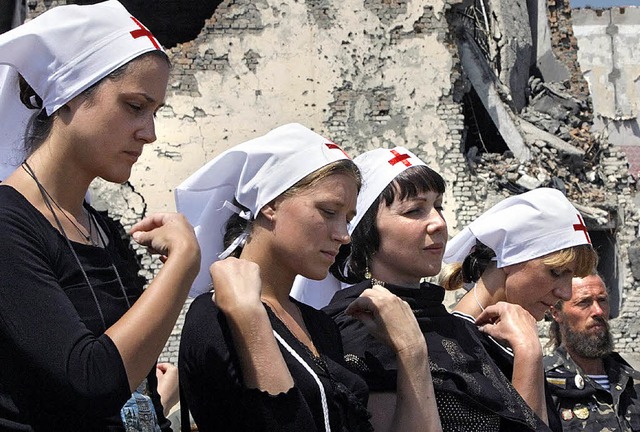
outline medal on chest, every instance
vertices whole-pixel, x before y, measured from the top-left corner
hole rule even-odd
[[[574,417],[573,413],[571,409],[565,408],[566,409],[562,409],[560,414],[563,421],[570,421]]]
[[[578,419],[583,420],[587,419],[589,417],[590,413],[589,408],[586,406],[582,404],[576,404],[573,409],[573,413]]]

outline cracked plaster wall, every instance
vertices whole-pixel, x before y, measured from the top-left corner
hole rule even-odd
[[[170,50],[175,65],[166,106],[159,114],[157,142],[149,147],[134,170],[131,181],[145,197],[150,211],[172,209],[172,189],[198,167],[226,148],[266,132],[280,124],[295,121],[306,125],[331,138],[353,153],[381,146],[403,145],[416,150],[433,161],[434,145],[449,141],[446,124],[436,111],[440,98],[451,91],[452,55],[439,39],[443,36],[436,31],[415,30],[425,16],[444,21],[444,2],[402,1],[390,4],[375,1],[323,2],[268,1],[222,3],[197,40]]]

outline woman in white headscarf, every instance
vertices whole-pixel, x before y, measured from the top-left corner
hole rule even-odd
[[[155,141],[154,114],[163,105],[169,70],[169,60],[151,33],[119,3],[113,0],[90,6],[60,6],[11,31],[0,35],[0,179],[0,242],[5,249],[0,259],[0,426],[1,430],[84,431],[170,431],[158,394],[155,363],[172,330],[198,268],[199,249],[193,230],[184,217],[177,214],[158,214],[144,219],[132,228],[133,239],[164,256],[165,265],[143,293],[144,279],[137,276],[138,264],[115,226],[84,201],[90,183],[96,176],[118,184],[126,181],[145,144]]]
[[[186,317],[181,340],[179,364],[183,408],[187,404],[200,431],[367,431],[371,430],[416,431],[440,430],[429,372],[426,345],[408,306],[383,288],[368,290],[351,304],[349,312],[359,318],[369,330],[397,353],[405,376],[422,377],[418,386],[406,379],[399,390],[404,397],[390,416],[394,419],[386,429],[370,423],[366,409],[368,392],[364,382],[345,367],[339,333],[332,321],[323,313],[289,297],[295,275],[300,274],[312,279],[324,279],[340,247],[349,242],[348,221],[353,218],[360,181],[358,169],[336,144],[298,124],[290,124],[275,129],[263,136],[231,148],[196,172],[176,190],[177,207],[193,222],[204,253],[200,272],[191,294],[205,293],[195,299]],[[208,292],[211,279],[214,295]]]
[[[336,279],[330,278],[319,284],[297,285],[297,294],[303,298],[322,298],[315,292],[321,289],[336,292],[330,304],[323,309],[339,326],[349,366],[367,380],[371,391],[370,399],[377,407],[373,414],[383,418],[402,397],[398,391],[402,378],[398,368],[398,358],[393,352],[368,335],[366,329],[348,313],[348,305],[370,287],[383,286],[409,304],[427,342],[434,389],[443,431],[503,432],[518,431],[548,431],[547,427],[519,395],[483,347],[483,336],[473,324],[450,315],[443,304],[444,288],[422,280],[436,275],[440,272],[447,236],[447,225],[442,212],[445,183],[441,176],[406,148],[398,147],[390,149],[378,149],[367,152],[353,159],[363,174],[363,189],[358,198],[357,215],[350,225],[352,244],[344,247],[331,270],[337,279],[352,286],[340,290]],[[410,377],[413,384],[420,385],[419,376]]]
[[[559,190],[542,188],[505,199],[481,215],[449,241],[443,261],[451,264],[442,280],[445,289],[457,289],[466,284],[472,288],[458,303],[454,313],[460,317],[476,323],[487,334],[486,345],[505,375],[511,379],[515,387],[532,408],[542,416],[547,416],[552,430],[562,430],[549,393],[545,392],[542,362],[542,348],[538,338],[536,322],[542,319],[546,311],[559,300],[570,300],[572,277],[585,277],[596,269],[597,258],[581,215]],[[513,322],[528,322],[529,326],[514,326]]]

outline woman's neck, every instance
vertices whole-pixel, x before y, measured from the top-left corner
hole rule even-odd
[[[293,284],[296,275],[287,270],[279,261],[273,258],[274,254],[263,244],[260,233],[254,231],[250,239],[244,247],[242,252],[240,258],[254,262],[259,265],[262,285],[261,296],[285,306],[290,303],[289,297]]]
[[[486,270],[471,290],[463,296],[454,309],[454,310],[477,318],[487,307],[500,301],[504,300],[504,274],[501,270],[494,267]]]
[[[463,296],[455,307],[454,310],[476,318],[481,314],[489,303],[489,297],[483,289],[479,289],[477,284],[468,292]]]
[[[420,288],[421,278],[414,278],[410,276],[396,274],[396,273],[389,271],[376,265],[374,260],[372,264],[371,271],[372,279],[388,284],[390,284],[406,288]]]
[[[72,169],[62,169],[52,161],[53,157],[45,158],[37,151],[33,156],[29,157],[23,166],[19,168],[11,179],[15,178],[15,187],[32,202],[38,203],[42,200],[43,188],[50,197],[61,207],[75,216],[81,215],[83,211],[83,203],[91,180],[82,181]]]

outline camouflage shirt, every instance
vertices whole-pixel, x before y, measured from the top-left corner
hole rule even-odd
[[[615,352],[603,358],[610,383],[610,391],[606,390],[580,370],[563,347],[558,347],[553,355],[544,357],[545,375],[563,426],[563,431],[596,431],[600,432],[619,431],[640,431],[640,372],[635,370]]]

